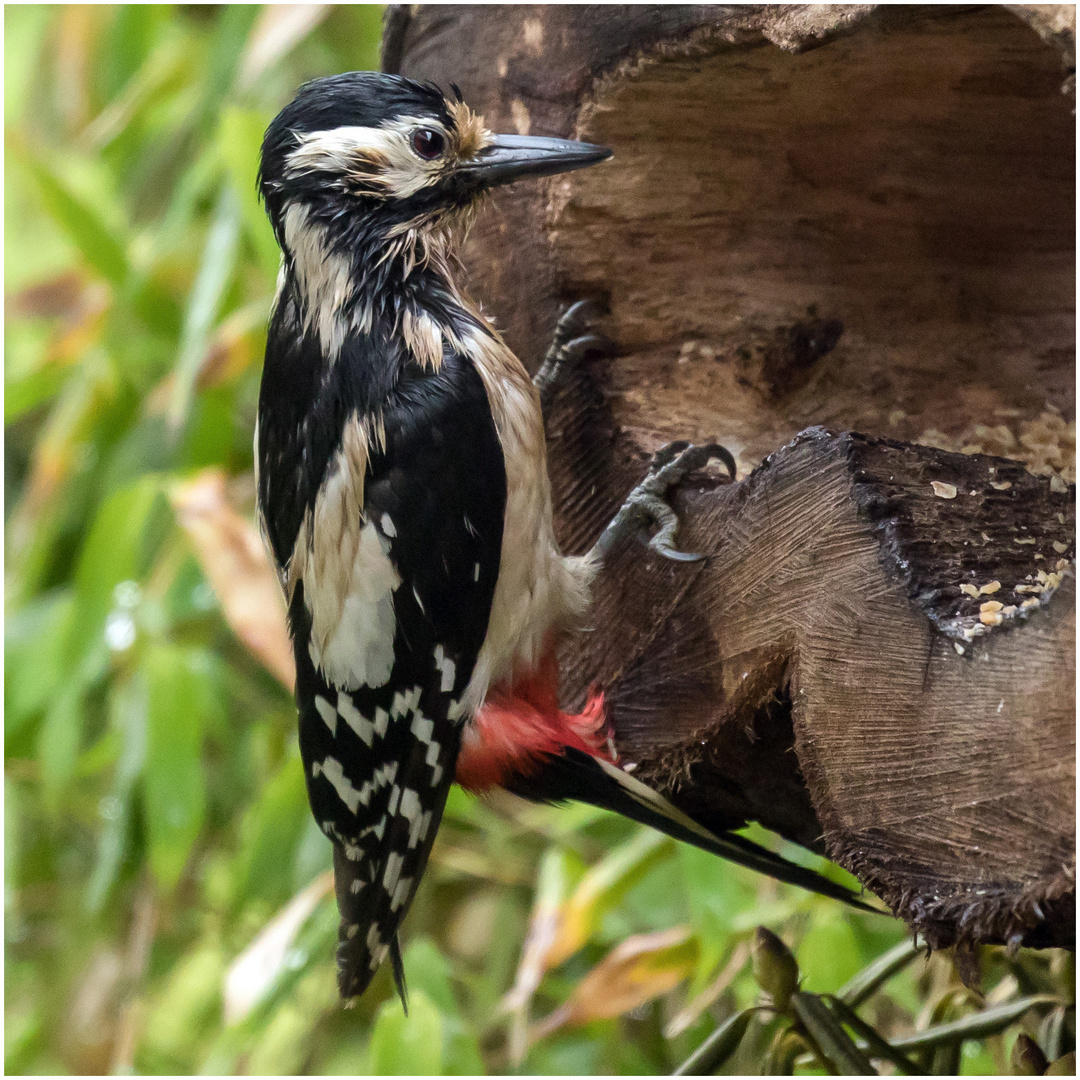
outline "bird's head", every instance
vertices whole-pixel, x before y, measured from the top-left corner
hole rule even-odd
[[[487,189],[527,176],[544,176],[585,167],[611,156],[606,148],[555,138],[494,135],[456,92],[448,98],[437,87],[396,76],[370,72],[352,72],[308,82],[272,122],[263,140],[259,185],[279,242],[288,255],[295,244],[289,217],[326,230],[332,245],[341,250],[363,248],[410,234],[421,237],[442,229],[475,203]]]

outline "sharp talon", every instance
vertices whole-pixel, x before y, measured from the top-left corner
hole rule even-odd
[[[681,453],[688,449],[691,444],[685,441],[677,441],[666,445],[655,452],[650,463],[650,472],[655,473],[669,464]]]
[[[697,553],[684,552],[668,544],[658,544],[655,539],[648,545],[660,555],[669,560],[688,563],[702,561],[707,557],[703,554]]]
[[[559,350],[559,360],[563,361],[572,357],[583,357],[588,351],[596,352],[609,353],[614,350],[614,343],[604,336],[597,333],[590,333],[575,338],[570,341]]]
[[[583,299],[575,302],[560,316],[557,323],[556,336],[560,336],[561,332],[569,331],[572,327],[585,326],[596,319],[600,313],[599,308],[593,300]]]
[[[722,462],[727,470],[732,481],[736,478],[737,467],[734,457],[726,447],[717,443],[710,443],[700,447],[707,455],[698,467],[705,465],[711,460],[718,460]]]
[[[603,314],[600,306],[592,300],[580,300],[573,304],[560,316],[547,353],[533,380],[540,394],[542,412],[546,416],[568,374],[589,352],[610,355],[615,352],[615,344],[594,329],[595,322]]]

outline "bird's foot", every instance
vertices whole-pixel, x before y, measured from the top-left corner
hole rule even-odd
[[[598,304],[590,300],[580,300],[570,306],[559,319],[551,343],[544,360],[533,381],[540,394],[542,412],[545,417],[565,379],[587,355],[610,355],[614,350],[613,342],[597,330],[595,325],[602,313]]]
[[[593,554],[603,562],[612,548],[643,526],[656,525],[656,531],[647,545],[666,558],[683,562],[701,561],[705,555],[680,551],[674,546],[679,524],[678,518],[666,499],[668,490],[713,460],[721,461],[733,481],[737,470],[733,455],[724,447],[715,443],[696,445],[681,441],[669,444],[655,453],[646,477],[629,495],[593,548]]]

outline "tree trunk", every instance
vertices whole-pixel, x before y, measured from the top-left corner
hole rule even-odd
[[[621,758],[703,823],[731,828],[751,819],[839,861],[937,947],[960,941],[1071,945],[1074,919],[1074,124],[1071,112],[1072,9],[1063,6],[907,8],[865,6],[755,7],[426,7],[390,9],[383,65],[411,77],[457,84],[493,130],[578,137],[612,146],[616,157],[600,167],[499,193],[466,247],[472,287],[526,363],[535,367],[562,307],[581,296],[600,301],[619,354],[575,371],[549,418],[549,453],[560,537],[567,551],[585,551],[643,472],[648,454],[671,439],[720,440],[737,455],[738,484],[701,477],[677,492],[682,547],[710,555],[705,563],[675,566],[635,543],[615,552],[597,583],[591,629],[564,649],[565,698],[580,701],[590,684],[604,688]]]

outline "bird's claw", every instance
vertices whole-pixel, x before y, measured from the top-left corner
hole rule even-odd
[[[712,459],[723,463],[731,478],[735,479],[736,465],[733,457],[725,447],[715,443],[696,445],[685,442],[672,442],[655,453],[647,476],[630,494],[596,545],[601,557],[632,529],[652,524],[658,527],[647,545],[660,555],[673,561],[696,562],[705,558],[704,554],[680,551],[674,544],[680,521],[666,499],[667,491],[693,472],[704,467]]]
[[[588,354],[610,355],[615,349],[614,343],[593,328],[603,313],[599,305],[593,300],[580,300],[571,305],[560,317],[544,360],[533,381],[540,394],[542,411],[546,414],[567,373],[573,370]]]

